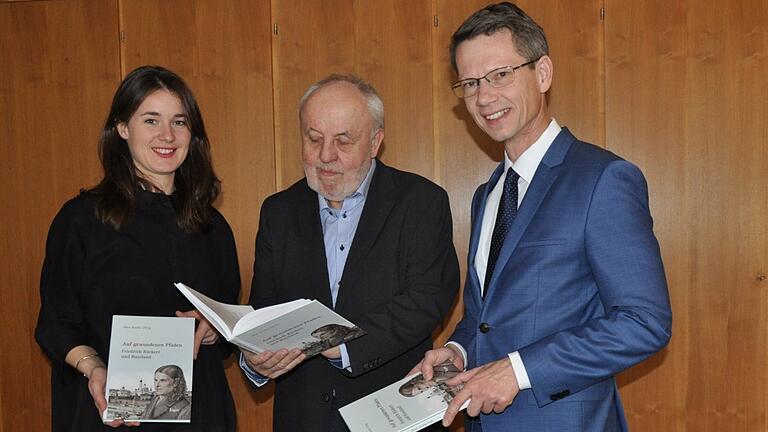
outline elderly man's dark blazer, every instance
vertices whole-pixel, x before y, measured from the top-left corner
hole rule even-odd
[[[452,222],[447,194],[443,189],[423,177],[391,168],[378,161],[341,280],[335,310],[368,333],[346,344],[351,363],[351,371],[337,369],[321,356],[306,360],[292,371],[276,380],[274,407],[274,431],[327,431],[331,416],[338,416],[338,408],[404,377],[432,346],[431,334],[453,304],[459,282],[458,262],[452,240]],[[250,302],[256,308],[300,298],[316,299],[328,306],[332,304],[317,193],[308,188],[305,178],[287,189],[266,199],[261,210]]]

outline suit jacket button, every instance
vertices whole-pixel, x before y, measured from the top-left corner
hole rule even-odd
[[[327,402],[330,401],[330,395],[327,393],[322,393],[322,400],[323,402]]]
[[[487,333],[490,331],[490,327],[489,324],[485,323],[481,323],[479,326],[479,330],[483,333]]]

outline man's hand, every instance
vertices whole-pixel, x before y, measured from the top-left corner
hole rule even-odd
[[[199,321],[194,337],[194,341],[193,358],[196,360],[199,349],[201,345],[211,345],[215,344],[219,337],[219,335],[209,322],[196,310],[184,311],[186,312],[176,311],[175,313],[177,317],[191,317]]]
[[[443,418],[442,424],[446,427],[451,424],[465,401],[471,399],[467,408],[467,414],[473,417],[478,415],[482,412],[488,414],[492,412],[501,413],[512,403],[519,391],[519,386],[509,358],[504,358],[459,374],[445,383],[450,386],[464,384],[464,388],[457,394],[449,405]]]
[[[426,381],[432,379],[434,371],[434,366],[450,360],[460,371],[464,369],[463,355],[458,349],[453,347],[449,343],[449,345],[432,350],[426,352],[424,358],[407,374],[410,375],[418,373],[421,373]]]
[[[257,354],[246,350],[242,350],[247,364],[252,370],[265,377],[272,379],[276,378],[286,373],[302,362],[307,357],[298,348],[290,350],[282,349],[275,352],[267,351]]]
[[[321,355],[328,359],[340,359],[341,357],[341,353],[340,346],[336,346],[334,347],[322,352]]]

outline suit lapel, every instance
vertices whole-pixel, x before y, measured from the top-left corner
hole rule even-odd
[[[348,290],[347,285],[353,282],[359,272],[365,270],[361,267],[363,261],[370,251],[383,228],[388,217],[397,200],[395,182],[392,170],[377,159],[377,166],[374,172],[364,206],[354,237],[350,252],[345,264],[340,284],[336,305],[337,310],[342,307],[346,299]]]
[[[486,300],[493,294],[496,282],[511,256],[518,245],[522,236],[533,219],[550,188],[557,178],[568,151],[575,138],[567,128],[563,128],[547,151],[539,165],[529,186],[501,250],[492,277],[486,290]]]

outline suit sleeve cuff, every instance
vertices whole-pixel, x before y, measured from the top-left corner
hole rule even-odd
[[[250,368],[245,360],[243,353],[241,351],[239,358],[239,365],[245,375],[256,387],[260,387],[264,385],[269,382],[269,378],[265,377],[254,371]]]
[[[519,389],[522,390],[531,389],[531,384],[527,372],[521,357],[518,351],[508,354],[514,372],[518,383]]]
[[[462,356],[463,360],[464,369],[466,370],[467,368],[467,355],[466,351],[461,344],[458,343],[453,341],[450,341],[445,344],[446,348],[448,346],[456,347],[454,348],[458,349]]]

